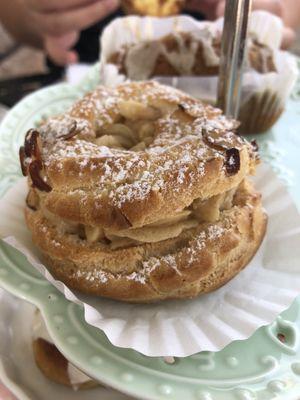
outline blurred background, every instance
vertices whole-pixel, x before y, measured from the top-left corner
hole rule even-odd
[[[3,27],[0,21],[0,118],[8,107],[12,106],[22,97],[26,94],[48,84],[50,84],[64,77],[64,69],[52,65],[50,75],[45,58],[45,52],[25,45],[20,42],[16,42]],[[300,56],[300,28],[296,34],[296,38],[290,50]],[[254,3],[257,4],[263,3],[262,7],[258,6],[258,8],[263,8],[269,10],[270,6],[265,7],[265,3],[271,4],[276,10],[276,3],[280,0],[259,0]],[[295,7],[300,9],[300,0],[284,0],[290,9]],[[200,6],[198,0],[190,0],[186,3],[193,4],[192,10]],[[201,0],[201,4],[206,4],[217,3],[217,0]],[[295,21],[293,25],[300,26],[300,21]],[[300,14],[300,10],[298,10],[295,14]],[[95,43],[90,43],[94,47]],[[86,39],[85,43],[90,41]],[[35,0],[31,3],[38,2]],[[15,78],[21,78],[16,80]]]

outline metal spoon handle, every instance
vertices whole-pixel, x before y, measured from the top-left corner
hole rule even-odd
[[[239,109],[243,65],[249,18],[252,4],[252,0],[227,0],[226,2],[223,33],[222,38],[221,51],[220,68],[218,90],[218,107],[222,109],[226,116],[230,117],[237,118]]]

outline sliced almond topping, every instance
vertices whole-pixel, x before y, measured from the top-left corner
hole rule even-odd
[[[203,140],[207,145],[217,150],[219,150],[223,151],[227,149],[229,145],[225,138],[223,138],[219,131],[209,131],[203,130],[202,134]]]
[[[27,133],[25,137],[25,153],[26,157],[33,157],[38,160],[41,160],[41,142],[40,135],[38,131],[33,129],[30,129]]]
[[[31,178],[33,186],[42,191],[49,192],[52,190],[51,186],[45,181],[41,175],[41,174],[43,167],[42,162],[39,160],[33,160],[29,165],[29,174]]]
[[[21,168],[23,176],[27,176],[27,167],[25,161],[26,156],[25,154],[25,150],[24,146],[21,146],[19,150],[19,156]]]
[[[36,211],[38,207],[39,202],[39,198],[35,191],[32,188],[28,193],[27,197],[26,198],[26,204],[31,210]]]
[[[226,150],[226,156],[225,165],[226,171],[228,175],[235,175],[240,169],[240,154],[239,150],[235,148],[231,148]]]
[[[68,140],[72,138],[80,132],[77,129],[77,125],[76,121],[73,121],[68,133],[63,135],[58,136],[58,138],[65,140]]]

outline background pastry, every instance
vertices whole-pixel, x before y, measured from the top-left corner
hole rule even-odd
[[[33,322],[33,338],[32,343],[34,359],[38,367],[47,378],[56,383],[71,387],[76,390],[90,389],[99,386],[99,383],[93,380],[69,362],[59,351],[54,344],[48,332],[44,321],[39,311],[37,309]]]
[[[120,73],[125,75],[132,80],[143,80],[152,78],[156,76],[211,76],[218,75],[219,71],[219,67],[221,46],[221,35],[215,36],[211,36],[207,30],[197,31],[172,33],[157,40],[134,43],[123,47],[120,51],[112,54],[108,61],[116,65]],[[254,70],[262,74],[277,71],[274,62],[274,55],[272,49],[262,44],[255,37],[250,37],[246,57],[246,68]],[[139,61],[147,59],[147,63]]]
[[[172,19],[165,19],[160,21],[150,18],[146,20],[136,17],[128,17],[112,23],[105,30],[102,36],[102,50],[100,64],[101,81],[110,86],[128,79],[139,80],[154,78],[180,88],[189,93],[213,104],[216,100],[221,42],[222,20],[218,20],[214,22],[200,22],[186,16],[179,16]],[[241,107],[238,119],[241,121],[240,132],[247,133],[254,133],[263,132],[270,128],[278,119],[285,108],[285,104],[297,77],[298,71],[295,59],[291,54],[280,50],[283,26],[278,18],[267,13],[257,11],[252,14],[249,30],[241,99]],[[109,40],[117,35],[118,39],[114,41]]]
[[[140,42],[121,48],[120,51],[111,55],[109,62],[116,65],[119,72],[132,80],[140,80],[152,78],[156,76],[218,76],[219,68],[221,44],[221,36],[213,36],[205,29],[196,31],[174,33],[153,41]],[[262,99],[268,104],[262,108],[256,94],[250,97],[247,102],[242,105],[239,115],[241,123],[241,128],[244,133],[264,131],[270,128],[281,115],[283,108],[273,110],[273,105],[276,101],[276,96],[267,92]],[[277,73],[274,53],[271,48],[259,42],[257,38],[249,36],[245,69],[255,71],[260,74]],[[262,112],[270,114],[262,116]],[[147,63],[143,62],[147,58]],[[254,117],[258,113],[258,117]]]
[[[179,14],[184,6],[185,0],[122,0],[121,4],[124,9],[126,13],[131,14],[158,16],[162,17],[166,16]]]

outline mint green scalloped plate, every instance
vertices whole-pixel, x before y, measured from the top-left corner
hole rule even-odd
[[[34,304],[41,309],[50,332],[57,345],[67,358],[91,376],[125,393],[142,398],[180,400],[186,399],[211,400],[243,400],[296,399],[300,392],[300,298],[270,326],[261,328],[248,340],[234,342],[218,353],[204,352],[185,358],[177,359],[173,365],[166,364],[161,358],[152,358],[144,356],[135,351],[113,347],[104,334],[99,330],[85,323],[82,307],[68,301],[33,268],[22,255],[4,243],[0,241],[0,284],[10,292]],[[20,175],[17,152],[27,129],[37,123],[44,117],[60,113],[85,92],[93,88],[97,83],[98,70],[96,65],[80,85],[59,84],[36,92],[23,100],[10,111],[0,126],[0,194],[4,193]],[[300,163],[298,154],[300,147],[300,128],[298,128],[300,113],[300,82],[288,104],[286,112],[273,130],[256,138],[260,144],[264,160],[269,162],[281,178],[287,183],[296,202],[300,207]],[[286,339],[284,343],[278,339],[278,333],[284,334]]]

